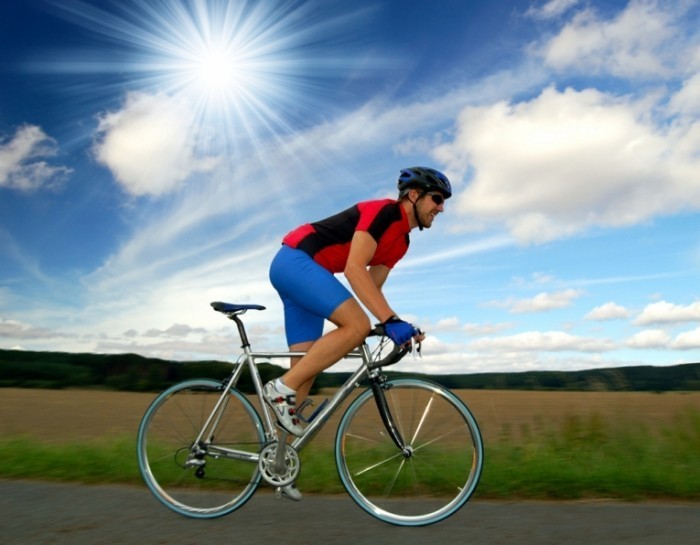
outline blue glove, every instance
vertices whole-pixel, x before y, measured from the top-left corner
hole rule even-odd
[[[386,335],[397,345],[403,345],[410,341],[412,337],[418,334],[418,330],[411,324],[395,317],[392,317],[383,324]]]

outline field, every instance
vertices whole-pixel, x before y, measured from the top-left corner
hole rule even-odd
[[[457,391],[468,404],[480,425],[487,451],[486,464],[479,492],[484,497],[619,497],[627,499],[661,497],[700,500],[700,393],[654,393],[479,391]],[[0,388],[0,455],[3,459],[0,476],[61,479],[66,480],[139,482],[134,459],[134,439],[140,418],[155,395],[87,390],[41,390]],[[332,422],[301,455],[305,468],[314,467],[313,475],[302,474],[308,491],[340,492],[329,451],[335,430]]]

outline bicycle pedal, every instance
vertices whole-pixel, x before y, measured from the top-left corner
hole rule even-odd
[[[323,408],[327,405],[329,400],[325,399],[312,413],[308,418],[302,415],[300,411],[304,408],[308,406],[314,406],[316,403],[309,399],[306,399],[297,409],[297,415],[304,423],[309,424],[315,419]]]
[[[283,494],[282,487],[276,487],[274,491],[274,496],[276,500],[280,500],[283,498]]]
[[[308,420],[309,423],[313,421],[328,403],[330,401],[326,398],[314,411],[310,416]]]

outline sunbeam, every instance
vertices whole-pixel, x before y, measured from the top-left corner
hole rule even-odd
[[[192,118],[191,133],[197,136],[197,151],[202,155],[228,155],[261,141],[287,134],[316,122],[323,116],[323,105],[330,105],[328,90],[340,80],[358,77],[358,64],[366,70],[369,64],[358,54],[362,39],[356,23],[369,13],[352,10],[337,3],[291,0],[229,2],[224,0],[132,0],[115,5],[99,7],[75,0],[54,7],[61,15],[98,37],[103,45],[77,59],[74,53],[58,52],[32,67],[37,71],[111,75],[127,86],[129,92],[161,94],[175,99],[190,110],[182,118]]]

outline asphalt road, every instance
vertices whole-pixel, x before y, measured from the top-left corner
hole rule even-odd
[[[363,512],[346,496],[306,496],[301,503],[275,499],[269,492],[262,490],[239,510],[223,518],[205,521],[184,518],[162,507],[144,487],[66,484],[19,481],[0,481],[0,545],[131,545],[266,544],[283,543],[306,544],[399,545],[449,544],[584,545],[628,544],[641,545],[700,545],[700,504],[688,503],[677,504],[592,502],[488,502],[473,500],[449,519],[433,526],[417,528],[399,528],[379,522]]]

